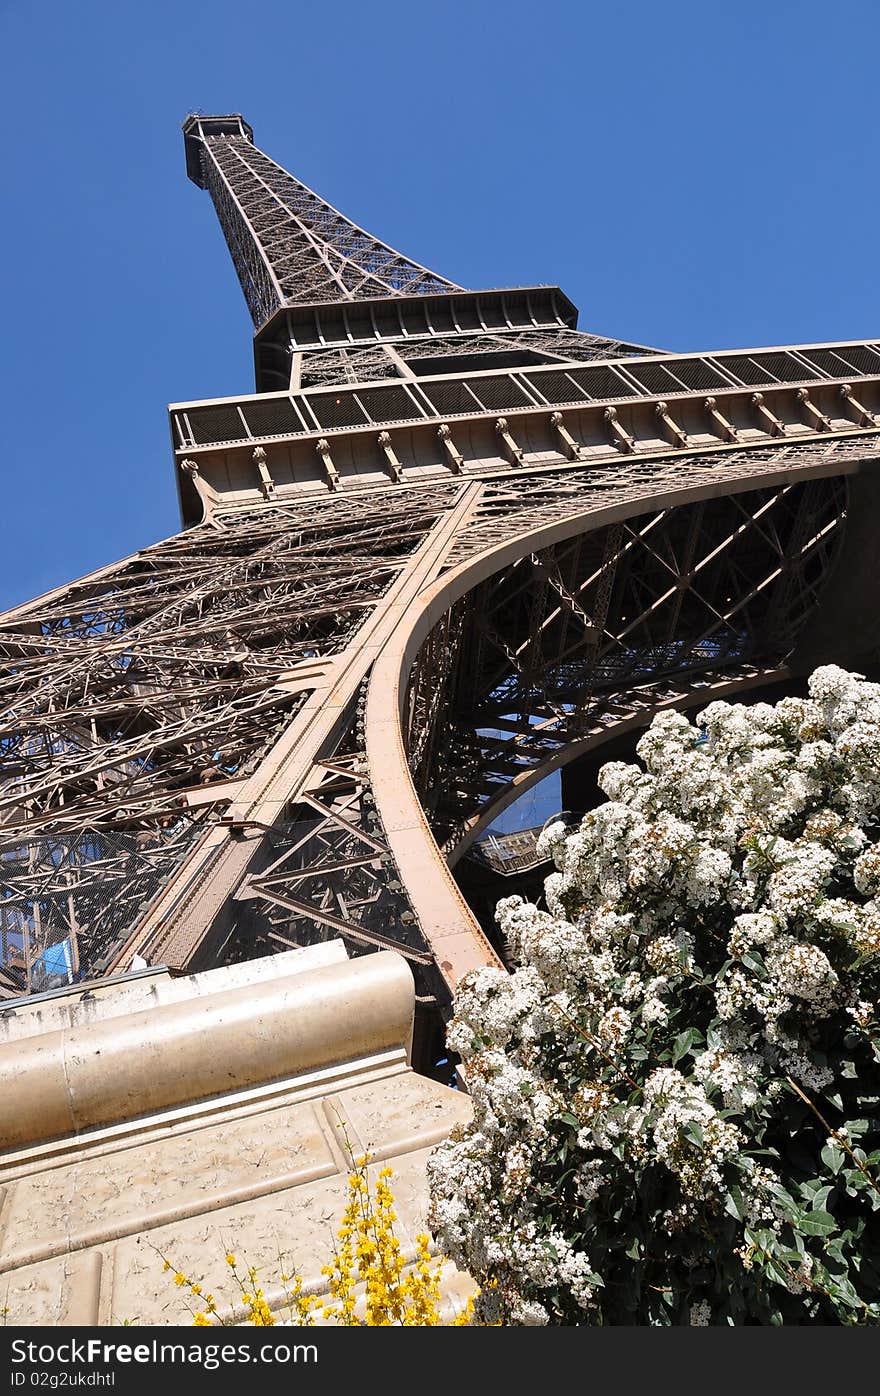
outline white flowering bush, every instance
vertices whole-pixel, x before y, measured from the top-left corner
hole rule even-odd
[[[659,715],[636,747],[642,765],[607,764],[599,777],[607,802],[590,812],[570,837],[560,823],[541,836],[558,869],[546,880],[546,911],[512,897],[500,903],[497,917],[520,967],[512,974],[485,968],[464,979],[448,1041],[462,1059],[475,1110],[472,1124],[457,1129],[431,1159],[432,1225],[441,1247],[480,1284],[479,1320],[518,1324],[706,1324],[877,1323],[880,1319],[880,1029],[880,686],[829,665],[812,674],[808,698],[745,706],[713,701],[693,724],[675,711]]]

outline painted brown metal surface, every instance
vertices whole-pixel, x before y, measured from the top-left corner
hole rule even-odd
[[[126,971],[135,962],[196,971],[341,937],[352,956],[393,948],[410,961],[420,1002],[443,1007],[461,974],[499,959],[458,890],[450,867],[508,803],[550,770],[662,708],[738,692],[787,672],[832,577],[848,565],[847,499],[880,465],[880,346],[873,341],[675,356],[576,330],[577,311],[556,287],[467,292],[373,239],[261,153],[240,116],[190,117],[184,125],[188,173],[211,194],[256,325],[257,394],[170,408],[184,532],[0,617],[0,995],[13,998]],[[832,659],[851,658],[840,626]]]

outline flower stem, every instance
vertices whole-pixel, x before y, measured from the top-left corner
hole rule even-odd
[[[877,1194],[880,1195],[880,1186],[857,1157],[849,1144],[838,1131],[833,1128],[806,1094],[789,1075],[784,1078],[794,1091],[808,1106],[818,1118],[830,1136],[834,1138],[842,1149],[846,1152]]]

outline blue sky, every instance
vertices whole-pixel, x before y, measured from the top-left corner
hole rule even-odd
[[[2,256],[3,283],[0,609],[173,533],[178,523],[165,405],[252,389],[251,326],[208,198],[185,180],[180,122],[188,110],[243,110],[263,148],[371,231],[466,287],[557,281],[580,307],[582,327],[680,350],[880,335],[880,296],[875,275],[878,209],[876,170],[878,7],[870,2],[833,7],[813,0],[596,4],[589,0],[437,0],[320,4],[302,0],[43,3],[0,0],[4,106]]]

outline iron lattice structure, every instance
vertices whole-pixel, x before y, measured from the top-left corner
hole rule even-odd
[[[459,893],[450,869],[506,805],[548,773],[669,704],[690,707],[792,674],[810,620],[834,605],[834,577],[853,562],[852,491],[869,500],[880,452],[880,345],[870,341],[677,356],[578,330],[575,306],[554,286],[468,292],[366,234],[258,150],[241,116],[195,116],[184,122],[188,174],[211,194],[255,323],[256,394],[171,407],[183,532],[0,617],[0,994],[8,998],[125,971],[141,959],[188,971],[341,935],[352,955],[391,945],[411,961],[421,1003],[442,1007],[460,974],[498,956]]]

